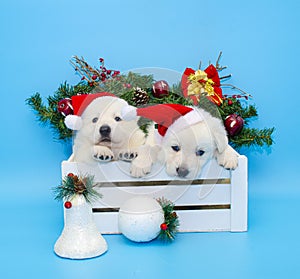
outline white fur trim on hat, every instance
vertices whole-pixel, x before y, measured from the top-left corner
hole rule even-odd
[[[121,113],[122,120],[123,119],[128,121],[132,120],[135,120],[137,117],[137,109],[133,106],[128,105],[124,107],[123,106]]]
[[[80,130],[82,126],[82,120],[80,116],[74,115],[67,115],[65,118],[64,122],[67,128],[71,129],[72,130]]]
[[[176,133],[183,129],[184,129],[190,126],[199,122],[203,121],[204,119],[203,115],[198,111],[198,110],[194,109],[193,110],[175,120],[172,125],[170,125],[164,137],[165,138],[167,138],[170,133]]]

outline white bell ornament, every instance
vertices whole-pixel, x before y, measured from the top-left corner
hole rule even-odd
[[[91,205],[86,200],[82,194],[75,194],[69,202],[65,209],[64,216],[64,227],[62,232],[55,244],[54,250],[57,255],[64,258],[77,259],[83,259],[96,257],[101,255],[108,250],[107,243],[98,230],[94,221]]]

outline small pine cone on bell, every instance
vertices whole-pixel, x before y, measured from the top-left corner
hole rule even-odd
[[[84,184],[80,179],[76,184],[75,182],[74,189],[77,194],[82,194],[86,189],[85,185]]]
[[[138,87],[136,87],[135,89],[134,87],[134,92],[132,100],[136,106],[139,106],[147,104],[149,101],[149,97],[148,93],[144,90]]]

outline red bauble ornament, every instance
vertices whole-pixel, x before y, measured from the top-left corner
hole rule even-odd
[[[66,209],[70,209],[72,207],[72,203],[70,201],[66,201],[64,204],[64,206]]]
[[[152,91],[154,97],[158,98],[162,98],[169,95],[169,87],[168,83],[164,80],[159,80],[153,84]]]
[[[166,223],[162,223],[160,226],[161,230],[166,231],[168,229],[168,225]]]
[[[68,115],[73,114],[73,109],[72,102],[70,98],[66,98],[61,100],[60,100],[57,105],[57,109],[63,116],[67,116]]]
[[[230,136],[235,136],[239,134],[242,130],[244,125],[244,121],[242,117],[236,114],[231,114],[225,118],[224,124],[227,131]]]

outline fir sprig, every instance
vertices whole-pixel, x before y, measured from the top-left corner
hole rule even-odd
[[[102,195],[94,189],[94,177],[89,175],[82,177],[80,177],[71,173],[70,173],[62,179],[62,184],[58,186],[53,189],[55,195],[55,199],[58,200],[68,200],[72,197],[77,194],[82,194],[85,198],[87,202],[92,202],[92,201],[102,197]]]
[[[247,123],[248,125],[248,121],[250,118],[258,116],[257,110],[255,106],[253,105],[243,106],[241,102],[238,98],[228,97],[223,102],[218,108],[218,110],[223,120],[229,115],[234,113],[241,116],[244,120],[246,125]]]
[[[157,199],[163,210],[164,214],[164,222],[165,223],[161,224],[161,229],[158,238],[162,240],[163,241],[173,241],[175,238],[176,234],[178,230],[179,224],[178,216],[174,210],[174,204],[170,201],[164,198]]]
[[[273,144],[273,142],[272,135],[275,129],[276,128],[267,128],[259,130],[260,129],[244,127],[241,133],[235,136],[229,138],[231,144],[235,149],[239,149],[243,146],[247,147],[256,146],[261,146],[265,145],[269,147]]]
[[[55,139],[66,141],[72,137],[72,131],[65,126],[64,121],[64,116],[57,111],[57,105],[59,101],[66,98],[70,98],[75,95],[80,94],[84,94],[89,93],[92,89],[91,87],[81,82],[74,86],[69,85],[67,82],[63,82],[53,96],[48,96],[47,101],[47,106],[43,103],[41,95],[38,93],[36,93],[29,98],[26,99],[26,104],[30,106],[35,112],[37,117],[37,120],[43,124],[49,124],[50,128],[54,131]]]

